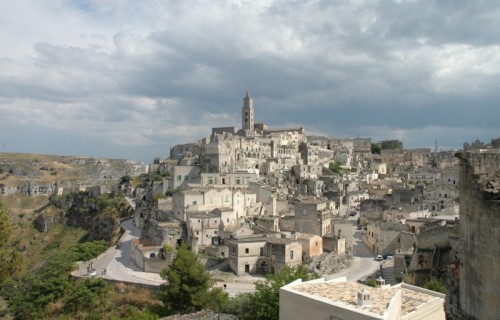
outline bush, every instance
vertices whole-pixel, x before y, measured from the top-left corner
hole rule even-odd
[[[102,253],[106,251],[108,247],[108,243],[103,240],[95,241],[77,244],[71,250],[71,256],[73,261],[87,261],[97,257]]]
[[[445,286],[444,288],[444,283],[442,279],[435,278],[431,278],[431,279],[426,282],[425,281],[424,288],[434,291],[442,293],[446,293]]]
[[[366,280],[365,283],[368,286],[372,287],[376,287],[377,284],[375,279],[371,278],[370,278]]]
[[[129,183],[132,179],[131,176],[127,175],[123,176],[120,179],[120,183],[123,184]]]

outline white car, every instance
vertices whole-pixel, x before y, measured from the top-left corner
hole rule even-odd
[[[376,258],[377,261],[382,261],[383,260],[383,256],[381,255],[377,255]]]

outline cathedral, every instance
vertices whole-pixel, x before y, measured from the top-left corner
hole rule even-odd
[[[171,148],[170,156],[172,159],[186,157],[198,157],[205,172],[232,172],[236,170],[246,170],[262,168],[271,159],[280,164],[295,164],[299,162],[301,157],[299,150],[299,144],[307,142],[304,128],[270,128],[263,123],[255,123],[255,115],[254,102],[252,97],[248,91],[244,97],[241,112],[241,129],[234,127],[219,127],[213,128],[210,137],[204,138],[196,143],[177,145]]]

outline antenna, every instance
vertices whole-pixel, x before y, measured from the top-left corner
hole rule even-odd
[[[434,148],[434,152],[437,152],[438,150],[438,145],[437,138],[435,138]]]

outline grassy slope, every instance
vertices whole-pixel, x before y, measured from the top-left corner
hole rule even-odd
[[[9,242],[21,250],[23,257],[23,264],[19,271],[19,275],[39,267],[44,263],[44,259],[53,251],[64,251],[79,242],[87,233],[85,229],[74,228],[61,224],[56,225],[46,233],[41,233],[36,230],[33,223],[37,216],[36,210],[48,204],[48,197],[44,196],[32,197],[16,194],[7,196],[0,196],[5,208],[9,211],[9,218],[12,228],[12,235]],[[35,182],[39,183],[69,181],[82,181],[82,177],[90,168],[72,163],[72,160],[83,158],[72,157],[25,154],[0,153],[0,164],[15,164],[17,169],[34,170],[44,167],[49,170],[41,170],[42,176],[35,179],[29,179],[25,177],[12,175],[7,172],[0,173],[0,184],[13,185],[24,182]],[[113,317],[122,318],[132,311],[136,312],[146,306],[155,303],[155,299],[149,290],[130,287],[120,284],[112,284],[106,294],[106,301],[99,308],[102,316],[106,318]],[[53,305],[53,318],[68,318],[81,319],[86,318],[86,314],[82,313],[69,316],[58,314],[57,305]],[[5,301],[0,298],[0,319],[5,315]],[[55,171],[58,174],[50,174]],[[84,175],[83,180],[88,179]]]

